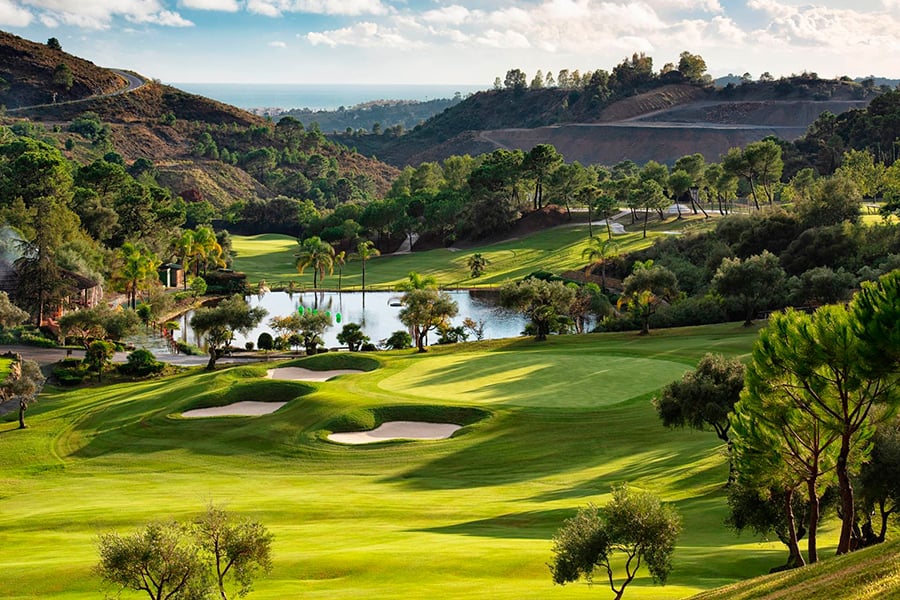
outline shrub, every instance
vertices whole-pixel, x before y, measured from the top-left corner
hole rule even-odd
[[[408,348],[412,346],[412,338],[408,332],[401,330],[399,330],[392,333],[390,337],[381,342],[382,347],[392,350]]]
[[[142,348],[134,351],[127,357],[127,362],[117,366],[117,370],[123,374],[132,376],[141,377],[162,372],[166,364],[156,360],[155,356],[148,350]]]
[[[196,356],[203,355],[206,353],[202,349],[189,343],[181,341],[176,341],[176,345],[179,352],[188,355],[192,355]]]

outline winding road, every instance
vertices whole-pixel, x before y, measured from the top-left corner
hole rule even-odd
[[[126,81],[126,87],[104,94],[96,94],[80,99],[18,107],[7,109],[7,114],[30,109],[74,104],[81,103],[100,98],[110,97],[134,91],[146,85],[147,80],[130,72],[118,69],[109,69]]]

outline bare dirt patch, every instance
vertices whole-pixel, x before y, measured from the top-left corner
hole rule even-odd
[[[449,423],[436,423],[413,421],[392,421],[384,423],[375,429],[367,431],[338,433],[334,433],[328,436],[328,440],[340,443],[356,445],[382,442],[392,440],[408,439],[417,440],[430,440],[447,439],[456,431],[460,429],[460,425]]]
[[[182,413],[182,416],[188,418],[199,418],[225,416],[258,416],[273,413],[287,403],[285,402],[273,402],[244,401],[222,406],[190,410]]]
[[[344,369],[324,371],[318,371],[297,367],[281,367],[283,368],[269,369],[266,376],[272,379],[283,380],[323,382],[339,375],[362,373],[365,371],[350,369]]]

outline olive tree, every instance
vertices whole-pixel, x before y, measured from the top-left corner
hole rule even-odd
[[[554,537],[554,562],[549,565],[554,582],[562,585],[582,578],[592,583],[594,571],[599,568],[606,577],[616,600],[620,599],[642,565],[646,565],[654,581],[664,584],[672,568],[671,559],[681,527],[680,518],[674,509],[650,493],[630,491],[626,485],[613,490],[613,500],[601,509],[591,505],[580,509],[574,518],[568,519]],[[625,559],[625,571],[617,586],[612,564],[618,554],[623,554]]]
[[[413,289],[405,293],[402,300],[403,306],[399,313],[400,322],[414,330],[416,346],[419,352],[425,352],[425,340],[429,332],[449,323],[449,319],[457,315],[459,305],[445,292],[441,292],[435,289],[427,288],[425,289]]]
[[[152,600],[201,600],[209,597],[210,584],[209,571],[204,565],[197,546],[186,534],[185,527],[177,522],[153,522],[133,534],[123,536],[117,533],[101,534],[98,541],[100,560],[96,570],[103,580],[126,589],[144,592]]]
[[[17,357],[12,364],[9,375],[0,385],[0,405],[9,402],[18,401],[19,405],[18,417],[20,430],[26,428],[24,417],[28,406],[35,401],[43,386],[45,379],[37,362]]]
[[[271,544],[273,537],[264,525],[252,520],[238,517],[210,503],[205,512],[191,523],[153,522],[129,536],[113,532],[101,534],[97,542],[100,561],[95,570],[102,579],[125,590],[144,592],[151,600],[199,600],[217,596],[223,600],[247,596],[255,578],[271,570]]]
[[[250,307],[240,295],[235,295],[210,308],[201,308],[196,311],[190,322],[192,329],[205,339],[210,357],[206,370],[213,370],[217,360],[223,356],[233,337],[235,332],[247,333],[259,324],[268,312],[263,307]]]
[[[559,281],[547,281],[535,278],[528,278],[519,282],[508,282],[500,288],[500,304],[524,315],[529,320],[537,341],[543,341],[551,332],[568,330],[569,313],[576,296],[575,291]]]

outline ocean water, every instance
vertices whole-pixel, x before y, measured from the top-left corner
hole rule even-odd
[[[223,83],[170,83],[175,87],[187,92],[197,94],[245,109],[277,108],[285,110],[307,108],[313,110],[335,110],[342,106],[347,108],[362,103],[378,99],[423,101],[453,97],[457,91],[464,96],[488,88],[488,86],[464,85],[338,84],[245,84]]]

